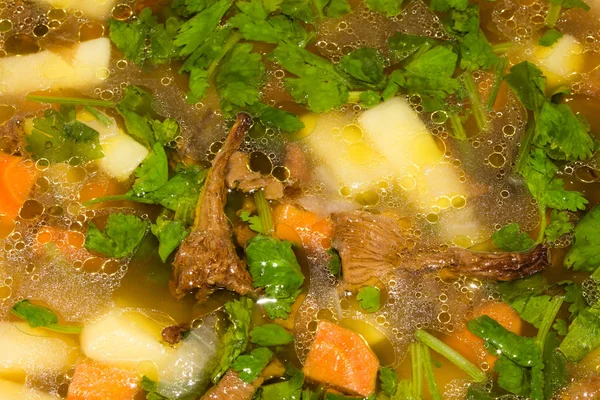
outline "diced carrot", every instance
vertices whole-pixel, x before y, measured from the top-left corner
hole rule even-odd
[[[75,371],[68,391],[67,400],[133,400],[140,389],[139,385],[140,379],[137,372],[107,365],[99,363],[89,359],[85,359],[78,362],[75,367]]]
[[[94,182],[87,184],[81,188],[79,195],[79,200],[83,202],[102,197],[107,196],[119,194],[123,193],[123,189],[116,180],[111,179],[105,183]]]
[[[355,332],[328,321],[320,320],[318,325],[315,339],[310,348],[303,370],[307,378],[333,387],[346,393],[354,394],[366,397],[372,394],[375,390],[379,361],[364,339]]]
[[[484,340],[470,332],[466,326],[452,335],[445,338],[445,342],[469,360],[477,364],[485,361],[492,369],[497,359],[497,357],[488,353],[484,345]],[[522,328],[522,321],[517,312],[512,309],[509,305],[503,302],[489,302],[477,307],[473,312],[473,319],[486,315],[492,318],[505,328],[510,331],[517,334],[521,334]]]
[[[32,162],[26,161],[23,157],[15,156],[0,152],[0,214],[3,214],[12,219],[16,218],[22,205],[26,201],[33,186],[38,176],[38,172]]]
[[[282,204],[275,207],[273,211],[273,219],[275,226],[275,237],[284,240],[288,240],[308,248],[315,248],[319,246],[323,248],[329,248],[331,245],[331,240],[333,233],[333,224],[326,218],[322,218],[315,214],[290,204]]]

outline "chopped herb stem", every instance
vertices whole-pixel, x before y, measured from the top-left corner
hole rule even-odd
[[[268,236],[272,234],[274,229],[271,212],[270,206],[266,198],[263,190],[259,190],[254,193],[254,198],[258,212],[262,225],[263,230],[263,234]]]
[[[350,91],[349,94],[348,101],[346,102],[350,103],[357,104],[360,102],[360,95],[364,92],[360,91]]]
[[[82,203],[84,206],[88,206],[106,202],[113,201],[129,201],[147,204],[154,204],[154,200],[144,198],[142,197],[138,197],[132,196],[128,194],[124,194],[120,195],[115,195],[102,197],[93,199]]]
[[[521,141],[521,144],[519,148],[516,167],[516,172],[522,173],[527,164],[529,157],[529,150],[531,146],[533,140],[535,125],[533,122],[530,122],[524,135],[524,137]]]
[[[433,350],[446,358],[470,376],[477,382],[484,382],[487,378],[485,373],[445,343],[423,330],[419,329],[415,333],[416,338]]]
[[[547,337],[551,327],[564,301],[564,296],[555,296],[551,301],[545,312],[536,337],[536,341],[543,355]]]
[[[106,115],[95,108],[91,106],[87,105],[85,105],[84,109],[92,115],[92,116],[106,127],[108,127],[112,126],[112,122]]]
[[[480,96],[472,76],[469,72],[464,75],[464,81],[467,91],[471,105],[471,110],[475,119],[477,127],[479,131],[483,131],[487,129],[487,123],[486,119],[481,102]]]
[[[55,104],[72,105],[83,105],[101,107],[115,107],[116,103],[111,101],[107,101],[98,99],[80,98],[62,97],[53,96],[33,95],[29,95],[25,98],[29,101],[35,102]]]
[[[79,334],[81,333],[83,328],[80,326],[65,325],[59,324],[52,324],[48,325],[43,327],[43,328],[56,332],[60,333],[71,334]]]
[[[223,46],[220,53],[213,59],[208,68],[207,71],[208,78],[207,79],[209,82],[213,77],[215,72],[220,62],[229,52],[242,38],[240,32],[236,32],[230,35],[230,36]]]
[[[504,54],[507,52],[512,48],[513,44],[510,42],[503,42],[505,43],[500,43],[493,46],[492,47],[492,51],[496,54]]]
[[[544,238],[545,232],[547,225],[547,212],[546,207],[540,204],[539,207],[538,205],[541,219],[540,224],[540,228],[537,239],[536,238],[536,243],[542,243]]]
[[[433,400],[443,400],[439,390],[435,377],[432,366],[432,361],[430,352],[428,347],[421,343],[420,344],[421,350],[423,358],[423,365],[426,381],[428,386],[429,392]]]
[[[552,29],[555,25],[560,15],[562,8],[561,4],[555,4],[551,2],[550,3],[546,20],[546,25]]]
[[[495,68],[495,77],[494,82],[489,95],[486,106],[488,110],[492,110],[496,101],[499,91],[501,85],[503,80],[503,76],[505,71],[508,59],[505,57],[500,57],[497,62]]]
[[[467,135],[459,115],[455,114],[451,114],[449,118],[452,130],[454,134],[454,137],[458,139],[459,140],[465,140],[467,139]]]
[[[410,348],[412,380],[413,392],[417,398],[422,398],[423,392],[423,379],[422,372],[423,370],[422,366],[423,362],[421,348],[420,343],[411,343]]]

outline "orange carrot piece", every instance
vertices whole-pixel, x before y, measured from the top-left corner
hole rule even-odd
[[[22,205],[26,201],[33,186],[38,176],[38,172],[33,163],[24,161],[23,157],[15,156],[0,152],[0,213],[14,220],[17,216]]]
[[[304,210],[296,206],[289,204],[283,204],[275,207],[272,214],[275,227],[275,237],[284,240],[288,240],[300,245],[310,248],[318,248],[315,246],[320,246],[328,249],[331,245],[331,240],[333,233],[333,225],[328,219],[319,217],[314,213]]]
[[[456,332],[451,336],[446,337],[444,340],[447,344],[456,350],[466,358],[476,364],[480,363],[484,361],[492,368],[494,367],[497,357],[488,353],[484,345],[484,340],[470,332],[466,326],[463,329]],[[505,328],[510,331],[517,334],[521,334],[522,328],[522,321],[517,312],[512,309],[509,305],[503,302],[493,302],[489,303],[485,303],[473,310],[473,319],[486,315],[492,318]]]
[[[139,384],[140,378],[135,371],[128,370],[99,363],[89,359],[85,359],[78,362],[75,367],[75,371],[68,391],[67,400],[133,400],[136,394],[140,389]]]
[[[312,344],[304,365],[303,371],[308,379],[326,384],[344,392],[367,397],[372,394],[375,390],[379,361],[364,339],[355,332],[325,320],[320,320],[318,324],[315,340]]]

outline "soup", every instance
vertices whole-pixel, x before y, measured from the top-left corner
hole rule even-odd
[[[0,1],[0,363],[0,399],[357,399],[575,399],[600,397],[599,273],[600,219],[596,133],[600,127],[600,5],[596,2],[396,0],[264,1],[199,0],[79,1]]]

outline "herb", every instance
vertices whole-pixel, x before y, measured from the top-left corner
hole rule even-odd
[[[346,55],[340,60],[339,67],[350,76],[360,82],[359,85],[365,85],[370,88],[372,87],[376,88],[382,84],[384,80],[384,68],[385,60],[382,54],[377,50],[373,48],[359,48]]]
[[[286,319],[291,311],[291,305],[300,293],[304,278],[300,267],[292,250],[290,242],[277,240],[271,237],[259,235],[248,241],[246,252],[247,262],[254,286],[264,288],[268,300],[262,304],[270,319],[281,318]]]
[[[175,54],[175,48],[173,41],[179,27],[180,23],[178,19],[174,17],[169,18],[164,24],[159,24],[156,17],[152,13],[151,8],[144,8],[137,17],[132,21],[128,22],[111,19],[108,22],[110,33],[110,39],[123,53],[126,58],[141,66],[147,61],[157,64],[167,63]]]
[[[357,299],[361,308],[362,309],[368,312],[377,312],[380,308],[380,290],[376,287],[368,286],[359,290],[357,297]]]
[[[304,49],[281,43],[272,53],[273,60],[280,64],[285,69],[298,77],[296,78],[285,78],[285,86],[297,103],[306,104],[314,112],[327,112],[346,103],[348,99],[348,80],[339,73],[331,62]]]
[[[593,350],[600,346],[600,305],[597,303],[588,308],[581,310],[569,327],[568,332],[559,347],[561,351],[566,357],[570,361],[576,362],[580,360]]]
[[[551,28],[554,27],[559,17],[562,8],[568,9],[575,8],[579,8],[589,12],[590,8],[589,5],[582,0],[549,0],[550,6],[546,18],[546,25]]]
[[[257,215],[251,216],[249,212],[245,211],[243,211],[240,215],[240,219],[244,222],[249,222],[249,228],[254,231],[258,233],[262,233],[263,231],[262,223],[260,217]]]
[[[157,393],[158,389],[158,384],[154,381],[149,378],[145,375],[141,379],[140,385],[141,389],[147,392],[146,397],[147,400],[169,400],[169,399]]]
[[[297,400],[301,398],[302,394],[302,387],[304,383],[304,374],[303,374],[292,366],[286,371],[286,375],[289,379],[285,381],[273,384],[263,386],[258,396],[258,399],[263,400]]]
[[[132,254],[139,245],[146,234],[148,229],[148,222],[141,219],[135,215],[129,214],[118,213],[109,215],[105,228],[103,232],[99,230],[94,222],[90,222],[85,242],[86,249],[110,257],[121,258]]]
[[[255,327],[250,333],[251,342],[257,345],[265,347],[286,345],[290,343],[294,340],[292,335],[284,328],[276,324],[264,324]]]
[[[511,306],[519,315],[524,320],[539,328],[552,297],[544,294],[547,286],[541,274],[536,274],[529,277],[510,282],[503,282],[497,285],[503,300]]]
[[[560,212],[556,210],[551,210],[550,223],[546,228],[545,233],[545,240],[551,243],[555,241],[562,236],[568,234],[572,232],[575,226],[570,222],[570,218],[568,213],[564,211]]]
[[[101,158],[104,156],[99,140],[99,135],[97,131],[85,124],[76,120],[76,114],[74,105],[60,105],[60,112],[50,109],[44,110],[44,118],[33,118],[33,130],[26,138],[28,144],[26,148],[35,160],[44,158],[53,163],[64,162],[75,157],[84,162]]]
[[[422,344],[419,345],[422,347],[423,363],[423,367],[425,374],[426,380],[430,394],[433,400],[443,400],[439,390],[435,377],[432,365],[432,361],[430,353],[429,348]]]
[[[535,242],[531,239],[527,233],[521,232],[519,224],[515,223],[510,223],[494,233],[492,237],[494,244],[500,249],[513,252],[524,251],[529,249],[534,246]]]
[[[340,276],[341,278],[342,270],[342,266],[341,259],[338,252],[333,248],[328,249],[328,254],[330,257],[328,264],[328,268],[330,273],[334,276],[339,278]]]
[[[536,111],[540,109],[546,100],[545,92],[546,88],[546,79],[541,71],[534,64],[524,61],[512,67],[509,74],[504,77],[505,80],[516,94],[523,105],[528,109],[532,111]]]
[[[396,371],[388,367],[384,367],[379,370],[379,379],[381,384],[381,388],[384,394],[391,397],[395,394],[398,386],[398,377]]]
[[[249,354],[239,356],[233,363],[231,367],[235,372],[238,372],[240,379],[247,383],[252,383],[257,379],[261,372],[267,365],[270,361],[273,355],[272,351],[264,347],[253,349]]]
[[[546,47],[550,47],[558,41],[559,39],[563,37],[562,33],[554,29],[549,29],[551,30],[546,31],[542,37],[539,40],[538,45]]]
[[[28,300],[24,299],[14,304],[10,311],[14,315],[26,321],[30,327],[34,328],[39,327],[57,332],[71,334],[79,334],[82,329],[80,326],[72,326],[59,324],[57,315],[51,310],[45,307],[33,304]]]
[[[588,306],[583,295],[583,290],[581,286],[575,283],[569,283],[565,288],[566,293],[565,296],[565,301],[572,304],[569,306],[570,318],[568,319],[572,320],[583,310]]]
[[[566,256],[564,262],[567,267],[577,271],[593,272],[600,263],[600,253],[598,249],[600,245],[600,206],[595,206],[582,218],[575,228],[573,243]]]
[[[351,8],[347,0],[283,0],[280,6],[282,13],[286,15],[303,21],[307,23],[313,23],[326,17],[331,18],[337,18],[350,12]]]
[[[452,9],[462,11],[466,9],[469,3],[468,0],[431,0],[430,6],[433,11],[444,12],[450,11]]]
[[[401,11],[401,6],[404,0],[365,0],[365,3],[368,8],[373,11],[382,13],[392,17],[398,15]]]
[[[470,72],[480,69],[487,70],[494,66],[497,61],[497,57],[494,52],[492,47],[481,30],[476,31],[478,32],[471,32],[465,35],[459,43],[459,48],[461,56],[460,64],[461,68],[465,69]]]
[[[435,40],[427,37],[405,34],[398,32],[396,32],[388,38],[387,43],[391,54],[391,58],[394,63],[400,62],[412,56],[428,50],[439,42]]]
[[[561,336],[565,336],[567,333],[567,324],[565,320],[563,319],[557,319],[554,323],[552,327],[556,332],[557,334]]]
[[[257,103],[248,106],[248,110],[253,114],[254,120],[259,120],[264,125],[278,130],[283,132],[294,133],[304,128],[304,124],[295,114],[257,102]]]
[[[240,300],[231,301],[225,304],[225,311],[229,317],[230,324],[225,333],[221,338],[217,350],[217,363],[212,372],[212,381],[215,385],[221,377],[227,370],[238,356],[246,350],[249,340],[249,332],[253,303],[251,299],[242,297]]]
[[[236,45],[224,59],[215,78],[215,84],[220,96],[222,100],[222,107],[224,111],[229,111],[229,105],[224,106],[223,102],[231,104],[240,107],[244,107],[258,102],[265,68],[261,61],[261,55],[257,53],[251,53],[252,49],[252,45],[248,43]]]
[[[154,192],[167,183],[168,179],[168,158],[161,143],[155,143],[151,150],[150,154],[144,159],[142,163],[135,171],[136,179],[131,189],[132,194],[139,197],[143,197],[149,193]]]
[[[151,231],[157,238],[159,242],[158,252],[161,259],[165,264],[169,256],[180,244],[185,239],[189,233],[189,230],[182,221],[174,220],[170,220],[160,216],[156,219],[156,223],[151,225]]]
[[[560,342],[560,340],[555,333],[549,333],[543,354],[545,366],[544,367],[544,399],[550,399],[569,383],[568,378],[567,361],[564,355],[558,349]]]

